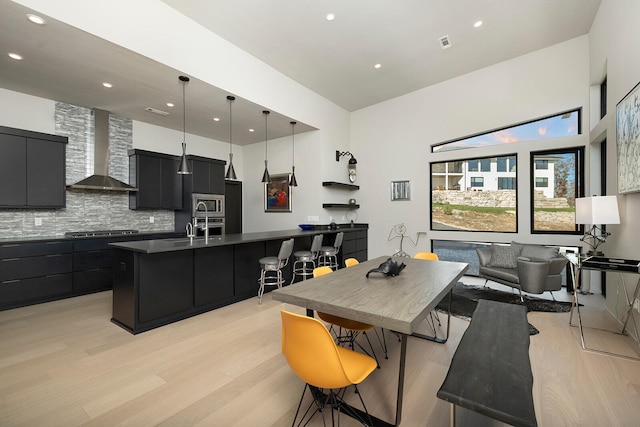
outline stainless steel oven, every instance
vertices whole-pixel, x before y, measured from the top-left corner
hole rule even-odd
[[[225,196],[218,194],[212,194],[192,193],[192,213],[195,236],[203,236],[207,227],[209,231],[209,236],[220,235],[225,235]]]

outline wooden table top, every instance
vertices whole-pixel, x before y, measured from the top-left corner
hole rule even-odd
[[[372,273],[366,278],[366,273],[386,260],[389,256],[383,256],[348,268],[344,268],[327,275],[293,284],[272,292],[272,299],[370,324],[406,334],[414,333],[417,326],[457,282],[468,268],[468,264],[443,261],[430,261],[407,258],[397,258],[397,262],[403,262],[407,265],[397,277],[388,277],[380,273]]]

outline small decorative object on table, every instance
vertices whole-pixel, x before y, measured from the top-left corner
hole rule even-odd
[[[301,228],[303,230],[311,230],[315,228],[315,225],[311,224],[299,224],[299,228]]]
[[[374,272],[386,274],[384,275],[388,276],[396,276],[400,274],[400,272],[407,266],[403,263],[398,264],[395,260],[391,259],[393,258],[388,258],[385,262],[381,263],[377,268],[371,269],[368,273],[367,271],[366,277],[368,278],[370,273]]]

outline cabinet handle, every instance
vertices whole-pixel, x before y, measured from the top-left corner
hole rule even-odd
[[[3,262],[16,261],[20,260],[20,258],[5,258],[7,259],[2,259]]]
[[[3,247],[1,248],[5,248],[16,247],[20,246],[20,244],[5,244],[1,246]]]
[[[53,275],[48,275],[44,277],[49,278],[50,278],[62,276],[62,274],[51,274]]]
[[[50,254],[46,255],[46,257],[59,257],[63,255],[61,254]]]
[[[14,279],[16,280],[11,280],[3,281],[2,284],[10,284],[18,282],[20,282],[20,280],[18,279]]]
[[[59,244],[62,242],[53,241],[49,241],[51,242],[45,242],[45,244],[53,245],[54,244]]]

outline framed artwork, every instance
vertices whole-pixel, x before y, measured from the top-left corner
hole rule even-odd
[[[410,200],[410,181],[406,180],[401,181],[391,181],[391,200],[394,201],[406,200]]]
[[[265,212],[291,212],[291,194],[289,184],[290,174],[280,174],[276,175],[270,175],[271,182],[265,183],[264,204]]]
[[[616,139],[617,159],[618,181],[618,193],[621,194],[640,191],[640,82],[616,105]]]

